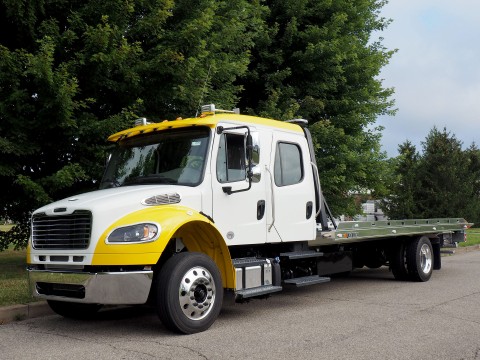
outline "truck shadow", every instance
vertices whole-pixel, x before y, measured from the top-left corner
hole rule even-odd
[[[350,279],[358,281],[359,280],[365,280],[386,281],[390,282],[392,281],[396,281],[393,275],[386,266],[382,266],[382,267],[374,269],[366,268],[367,267],[362,268],[358,268],[351,272],[349,276],[342,278],[346,279]],[[338,280],[338,278],[334,276],[334,280]]]
[[[277,311],[292,309],[298,306],[299,298],[310,297],[321,299],[347,287],[354,286],[360,282],[363,284],[368,283],[386,284],[396,282],[386,266],[378,269],[356,269],[347,276],[334,276],[331,282],[304,287],[295,287],[285,286],[283,291],[265,298],[253,299],[244,303],[235,303],[234,294],[230,292],[225,293],[221,312],[217,322],[220,327],[224,322],[237,321],[241,322],[247,318],[255,318],[269,315],[273,308]],[[151,306],[126,306],[120,307],[106,306],[92,319],[86,319],[78,320],[63,318],[57,315],[46,318],[43,324],[35,327],[63,327],[73,329],[80,334],[83,331],[90,331],[94,327],[96,332],[106,332],[120,336],[133,331],[137,335],[141,334],[151,336],[174,336],[175,334],[166,329],[158,318],[155,308]]]

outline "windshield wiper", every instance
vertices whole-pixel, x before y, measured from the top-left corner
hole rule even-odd
[[[121,186],[117,179],[106,179],[101,182],[101,188],[108,188],[117,187]]]
[[[158,184],[156,183],[165,184],[177,184],[177,180],[170,178],[163,176],[165,175],[155,174],[149,174],[151,175],[139,176],[135,177],[126,179],[123,185],[145,184]]]

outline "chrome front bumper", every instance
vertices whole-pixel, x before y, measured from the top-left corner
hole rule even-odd
[[[109,272],[88,273],[78,272],[52,271],[28,269],[30,289],[32,294],[37,297],[49,300],[54,300],[74,302],[118,305],[123,304],[143,304],[147,301],[152,283],[153,271]]]

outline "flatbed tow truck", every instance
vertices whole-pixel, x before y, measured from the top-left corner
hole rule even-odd
[[[462,218],[436,219],[335,222],[322,193],[312,140],[305,121],[300,119],[284,122],[215,109],[215,105],[206,105],[200,117],[152,123],[141,118],[136,126],[112,135],[107,139],[116,145],[107,164],[99,190],[74,196],[45,206],[33,212],[27,259],[31,291],[36,296],[47,300],[52,310],[66,317],[91,317],[104,305],[152,304],[166,327],[180,333],[195,333],[208,329],[216,319],[222,306],[224,291],[232,292],[237,302],[268,296],[288,286],[304,286],[328,282],[332,274],[347,273],[355,268],[388,266],[397,280],[428,281],[434,269],[441,269],[441,247],[465,241],[465,230],[472,225]]]

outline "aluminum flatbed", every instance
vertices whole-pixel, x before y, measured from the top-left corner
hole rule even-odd
[[[336,244],[343,244],[368,241],[369,239],[376,240],[390,238],[396,238],[404,236],[450,234],[463,231],[473,225],[462,218],[434,218],[432,219],[391,220],[371,221],[350,221],[340,222],[335,230],[329,231],[318,231],[316,239],[308,243],[309,246],[331,245]]]

